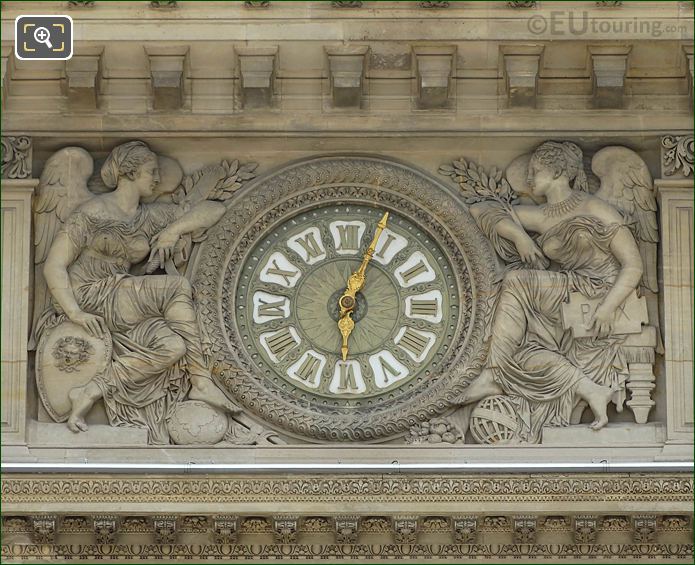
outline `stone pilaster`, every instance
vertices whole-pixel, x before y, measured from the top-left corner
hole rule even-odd
[[[31,252],[31,198],[39,179],[26,178],[31,175],[31,139],[24,137],[2,137],[3,154],[1,211],[2,215],[2,345],[1,416],[2,446],[25,445],[27,383],[27,346],[30,300],[29,288]]]
[[[666,374],[663,384],[666,388],[667,416],[667,439],[663,454],[666,459],[692,459],[693,426],[694,418],[692,401],[693,395],[693,274],[694,270],[693,251],[693,135],[687,136],[665,136],[662,140],[662,178],[655,180],[660,206],[661,246],[663,274],[664,341]]]

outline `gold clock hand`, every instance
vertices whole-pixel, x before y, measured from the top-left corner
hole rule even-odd
[[[366,251],[360,266],[356,271],[352,273],[348,279],[345,291],[339,300],[340,314],[341,316],[338,322],[339,329],[343,340],[341,349],[343,360],[346,360],[348,349],[348,339],[354,327],[354,322],[351,317],[356,303],[356,294],[364,287],[366,279],[365,273],[368,265],[372,258],[382,232],[385,228],[389,215],[386,211],[378,223],[372,241]]]
[[[348,352],[348,340],[351,333],[354,328],[355,324],[352,318],[352,311],[347,311],[345,315],[340,318],[338,322],[338,326],[342,336],[342,344],[341,349],[342,359],[344,362],[347,358]]]

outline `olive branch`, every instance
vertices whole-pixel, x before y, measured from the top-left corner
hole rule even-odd
[[[244,182],[256,177],[255,171],[259,164],[253,162],[240,165],[239,160],[229,161],[224,160],[219,164],[206,166],[186,176],[183,180],[179,191],[176,195],[175,201],[180,202],[195,203],[203,200],[226,201],[239,189],[243,186]]]
[[[512,206],[517,199],[517,195],[503,175],[502,171],[493,166],[488,173],[484,168],[472,161],[468,162],[462,158],[451,162],[451,165],[441,165],[438,172],[443,175],[451,177],[459,186],[463,194],[465,202],[469,205],[486,201],[494,201],[503,207],[517,224],[522,226]]]

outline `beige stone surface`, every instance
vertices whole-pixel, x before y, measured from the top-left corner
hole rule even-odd
[[[30,233],[31,219],[31,196],[37,183],[34,179],[4,180],[2,184],[2,224],[3,228],[2,241],[2,274],[3,278],[2,291],[2,412],[1,425],[3,445],[21,445],[26,443],[25,430],[27,414],[28,360],[26,345],[30,299],[29,281],[30,273],[29,268],[31,253]]]
[[[507,2],[450,2],[448,7],[426,8],[419,2],[362,2],[359,8],[336,8],[329,2],[271,2],[265,7],[246,7],[243,2],[178,2],[176,7],[151,8],[149,2],[97,2],[91,7],[74,7],[65,2],[2,2],[2,136],[30,136],[33,154],[12,179],[3,178],[2,465],[30,464],[2,474],[3,562],[103,561],[279,561],[548,561],[691,562],[692,554],[693,382],[692,378],[693,206],[692,136],[693,2],[624,2],[618,7],[600,7],[594,1],[541,1],[531,8],[511,8]],[[625,410],[608,409],[609,424],[598,432],[589,428],[589,412],[573,414],[572,427],[545,427],[542,445],[405,444],[397,437],[384,444],[333,443],[311,444],[296,434],[283,435],[286,445],[148,445],[145,429],[109,427],[102,405],[88,413],[89,432],[74,434],[47,414],[35,389],[34,352],[26,350],[32,298],[32,194],[49,158],[64,147],[81,146],[93,158],[96,172],[116,145],[141,138],[158,155],[177,161],[185,176],[220,162],[258,163],[255,188],[290,164],[323,156],[385,158],[460,196],[458,181],[438,174],[439,167],[461,158],[500,171],[547,140],[570,141],[582,148],[587,173],[591,173],[591,157],[610,145],[631,149],[651,175],[658,195],[658,292],[643,292],[649,324],[625,340],[628,369]],[[14,17],[28,13],[68,13],[75,21],[75,57],[67,63],[18,61],[13,55]],[[244,210],[258,195],[251,192],[246,201],[229,201]],[[266,425],[257,416],[245,414],[245,425]],[[602,179],[589,175],[590,192],[598,190]]]

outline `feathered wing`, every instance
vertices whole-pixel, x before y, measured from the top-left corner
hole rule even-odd
[[[642,280],[642,287],[655,293],[658,292],[657,263],[658,226],[656,217],[657,207],[651,174],[641,157],[627,147],[613,146],[598,151],[592,161],[592,170],[601,179],[601,186],[596,195],[620,210],[629,224],[641,253],[644,269]]]
[[[33,318],[29,349],[36,348],[44,316],[50,304],[50,293],[43,275],[43,267],[56,234],[62,227],[73,211],[81,204],[94,196],[87,188],[87,182],[93,170],[93,160],[87,151],[78,147],[68,147],[58,151],[48,159],[41,175],[33,205],[34,219],[34,240],[35,290]]]

